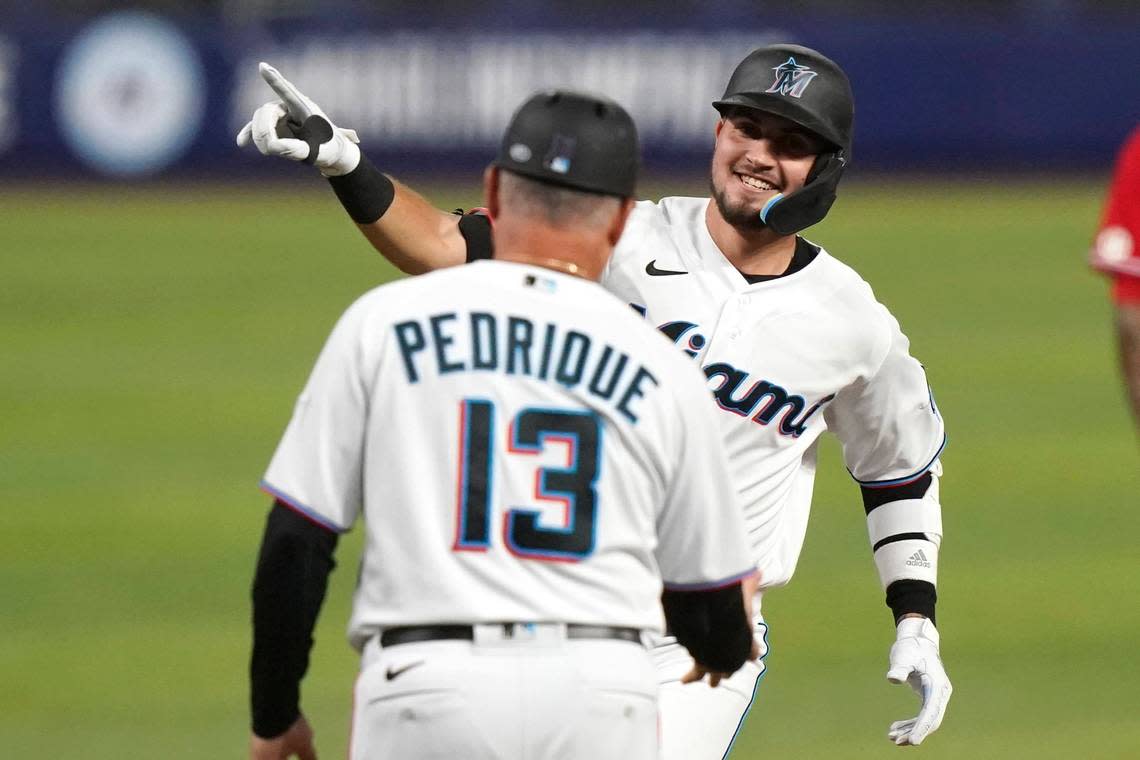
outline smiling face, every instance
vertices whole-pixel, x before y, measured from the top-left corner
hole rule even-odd
[[[803,186],[817,155],[830,149],[827,143],[811,132],[783,117],[751,109],[738,108],[729,110],[717,124],[710,183],[713,197],[720,214],[729,224],[742,230],[755,230],[764,227],[758,215],[765,203],[779,192],[787,195]]]

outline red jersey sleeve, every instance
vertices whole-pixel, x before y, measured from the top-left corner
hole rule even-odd
[[[1140,302],[1140,126],[1131,133],[1119,154],[1100,226],[1090,253],[1090,266],[1114,277],[1113,297],[1118,302]]]

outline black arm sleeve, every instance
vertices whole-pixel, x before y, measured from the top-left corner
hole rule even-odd
[[[493,248],[490,218],[484,214],[468,214],[462,216],[459,222],[459,229],[467,245],[467,262],[492,258],[493,254]]]
[[[740,668],[750,655],[753,639],[751,624],[745,613],[740,582],[727,587],[709,591],[681,591],[665,590],[661,599],[670,632],[686,647],[697,662],[708,669],[719,672],[730,673]]]
[[[326,592],[328,577],[335,565],[333,554],[338,538],[337,534],[310,521],[277,500],[268,515],[252,590],[253,612],[253,645],[250,668],[252,730],[258,736],[269,739],[285,732],[300,714],[299,685],[307,669],[314,625]]]

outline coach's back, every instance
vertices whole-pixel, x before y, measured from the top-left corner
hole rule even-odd
[[[437,622],[551,621],[661,630],[660,582],[693,589],[738,577],[750,562],[736,551],[743,528],[712,421],[713,409],[700,371],[637,314],[591,281],[531,265],[488,261],[382,286],[363,296],[341,319],[321,356],[280,446],[266,475],[266,487],[300,504],[337,531],[349,529],[363,507],[368,540],[349,635],[357,647],[383,627]],[[308,462],[288,442],[316,438],[332,444],[316,448],[339,453]],[[338,385],[338,394],[320,391],[326,384]],[[339,405],[314,400],[345,399]]]

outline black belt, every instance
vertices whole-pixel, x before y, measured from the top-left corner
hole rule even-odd
[[[474,627],[470,625],[449,625],[411,626],[394,627],[384,630],[380,636],[381,647],[437,640],[474,640]],[[641,643],[641,634],[640,629],[595,625],[567,624],[565,636],[569,639],[613,639]],[[505,638],[513,638],[515,626],[526,624],[501,623],[491,625],[502,625]]]

